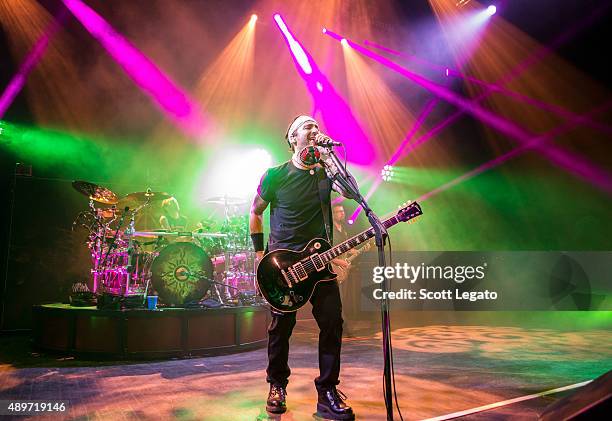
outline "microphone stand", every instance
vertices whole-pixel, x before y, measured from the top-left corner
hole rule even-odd
[[[378,251],[378,262],[380,267],[386,267],[384,248],[386,239],[388,235],[387,231],[380,219],[369,206],[367,202],[360,192],[357,183],[354,178],[350,173],[342,164],[330,146],[321,146],[325,151],[322,157],[326,156],[328,157],[320,160],[321,164],[325,170],[328,177],[345,191],[345,196],[356,201],[363,208],[374,231],[375,241]],[[386,292],[389,290],[388,280],[383,271],[383,281],[381,285],[384,297],[381,301],[381,313],[383,344],[384,372],[384,397],[388,421],[393,421],[392,381],[391,374],[391,343],[390,326],[389,303]]]

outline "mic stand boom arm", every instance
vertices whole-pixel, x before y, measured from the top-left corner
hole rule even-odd
[[[385,241],[388,236],[387,230],[377,215],[373,212],[360,192],[357,183],[354,178],[350,173],[342,164],[336,155],[330,147],[326,147],[324,153],[320,162],[329,178],[344,191],[342,192],[345,197],[355,200],[363,208],[374,231],[375,235],[375,241],[378,251],[378,262],[380,267],[386,267],[384,248]],[[383,298],[381,301],[381,316],[383,340],[384,374],[384,396],[387,415],[387,421],[393,421],[392,383],[391,370],[392,359],[390,328],[389,303],[386,292],[389,290],[388,280],[385,276],[383,281],[380,285],[383,292]]]

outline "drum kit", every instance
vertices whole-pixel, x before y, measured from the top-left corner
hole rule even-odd
[[[159,306],[182,307],[197,307],[216,302],[215,306],[258,305],[264,303],[255,293],[255,256],[249,240],[247,215],[238,215],[237,210],[247,203],[239,199],[226,197],[213,197],[206,202],[224,206],[224,221],[216,232],[211,231],[213,223],[200,223],[195,231],[146,230],[140,231],[136,229],[138,216],[153,204],[171,198],[168,193],[151,191],[136,192],[120,197],[107,188],[85,181],[73,181],[73,188],[89,198],[88,210],[79,213],[72,226],[84,226],[88,232],[87,246],[91,255],[93,291],[98,299],[98,308],[114,308],[141,307],[145,305],[147,295],[159,295]]]

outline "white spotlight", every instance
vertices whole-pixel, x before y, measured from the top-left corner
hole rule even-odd
[[[487,9],[487,14],[491,16],[495,14],[496,12],[496,6],[494,5],[489,5]]]
[[[214,160],[202,174],[197,189],[197,196],[203,198],[214,196],[226,196],[246,198],[256,190],[260,179],[265,170],[271,166],[272,158],[266,150],[258,148],[249,150],[232,148],[228,148],[219,151],[216,155]]]
[[[342,38],[341,41],[340,41],[343,46],[347,47],[349,46],[348,42],[346,38]]]

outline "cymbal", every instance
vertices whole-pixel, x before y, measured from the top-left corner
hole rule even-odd
[[[112,205],[118,203],[117,195],[110,190],[104,187],[85,181],[77,180],[72,182],[73,188],[84,195],[97,202],[105,204],[110,204]]]
[[[119,199],[120,207],[121,207],[131,204],[141,204],[147,202],[152,202],[161,201],[173,197],[169,194],[164,192],[154,192],[148,190],[144,192],[138,192],[130,193],[126,195]]]
[[[132,234],[137,237],[148,237],[152,238],[159,237],[181,237],[204,238],[223,238],[227,237],[227,234],[221,233],[203,233],[187,231],[159,231],[136,231]]]
[[[144,191],[146,192],[136,192],[128,194],[124,198],[136,201],[144,202],[148,200],[151,201],[159,201],[167,199],[172,197],[169,193],[162,192]]]
[[[237,197],[222,196],[218,196],[216,197],[212,197],[208,199],[205,201],[206,203],[217,204],[221,204],[227,206],[234,206],[243,205],[247,203],[248,202],[244,199]]]

